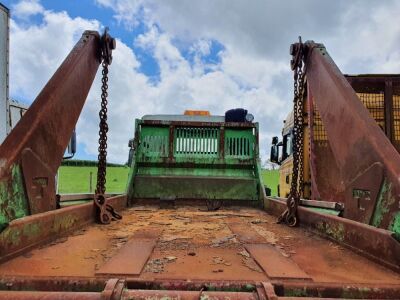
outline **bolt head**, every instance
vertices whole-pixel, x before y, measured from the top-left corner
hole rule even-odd
[[[110,41],[110,45],[109,46],[111,50],[114,50],[116,47],[116,42],[115,38],[111,38]]]
[[[290,52],[289,52],[291,56],[295,55],[296,51],[296,44],[291,44],[290,47]]]

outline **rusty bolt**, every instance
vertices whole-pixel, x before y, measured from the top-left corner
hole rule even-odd
[[[111,50],[115,50],[116,48],[116,42],[115,38],[111,38],[110,41],[110,45],[109,46]]]
[[[291,44],[290,47],[290,53],[289,51],[290,55],[294,56],[296,52],[295,49],[296,51],[296,44]]]

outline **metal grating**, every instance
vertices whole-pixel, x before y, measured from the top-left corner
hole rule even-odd
[[[369,111],[371,115],[384,132],[385,130],[385,125],[384,102],[384,93],[382,92],[380,93],[357,93],[358,97]],[[327,141],[327,134],[323,124],[319,113],[317,108],[314,103],[314,121],[313,128],[314,140],[321,143]],[[397,131],[398,139],[400,139],[400,107],[397,111],[397,125],[398,129]],[[396,116],[394,116],[395,124],[396,127]],[[396,110],[394,107],[394,114],[396,114]],[[394,103],[396,97],[394,95]],[[400,99],[398,95],[396,99]]]
[[[314,141],[319,145],[325,145],[327,141],[327,134],[321,119],[321,117],[317,108],[315,104],[314,105],[314,112],[313,129]]]
[[[357,93],[357,94],[359,98],[367,109],[369,110],[370,114],[375,120],[384,132],[385,130],[385,124],[384,103],[384,93],[383,91],[379,93]]]
[[[219,128],[195,127],[179,127],[175,129],[175,137],[174,152],[176,156],[214,156],[214,157],[218,155]]]
[[[143,139],[141,145],[141,152],[147,156],[156,157],[167,157],[168,155],[168,137],[166,136],[161,136],[145,135],[147,136],[143,136]]]
[[[400,142],[400,83],[397,83],[393,85],[393,135],[394,139],[396,142]]]
[[[225,148],[226,154],[227,156],[236,157],[250,157],[252,156],[253,144],[249,138],[245,137],[229,137],[225,139]]]

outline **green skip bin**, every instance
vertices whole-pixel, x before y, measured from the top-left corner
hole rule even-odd
[[[260,203],[264,196],[264,188],[262,184],[258,137],[258,123],[249,121],[237,122],[225,122],[225,116],[193,115],[147,115],[135,121],[135,137],[129,143],[131,148],[129,157],[130,171],[127,189],[128,198],[131,203],[138,199],[206,200],[217,203],[223,201],[235,201],[239,200],[254,204]]]

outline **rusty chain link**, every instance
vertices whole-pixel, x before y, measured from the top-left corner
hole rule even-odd
[[[105,193],[106,175],[106,168],[107,146],[107,135],[108,131],[107,116],[107,108],[108,100],[107,102],[108,92],[108,65],[104,60],[102,64],[103,70],[102,70],[101,103],[101,108],[99,114],[100,119],[99,128],[99,136],[98,159],[98,167],[97,180],[96,193],[103,194]]]
[[[107,202],[104,194],[105,194],[107,158],[107,141],[108,125],[107,121],[108,87],[108,67],[111,63],[112,59],[111,51],[115,48],[115,40],[108,33],[108,28],[106,28],[104,33],[101,37],[101,49],[102,71],[101,102],[101,108],[99,112],[100,121],[99,126],[99,136],[98,159],[98,165],[97,180],[95,196],[95,204],[97,221],[103,224],[109,224],[113,220],[122,218]]]
[[[292,45],[290,51],[293,56],[291,63],[292,70],[294,71],[294,100],[293,98],[294,107],[293,111],[294,115],[293,140],[293,161],[292,178],[290,192],[286,202],[287,206],[286,210],[278,217],[278,223],[285,223],[292,227],[298,225],[298,217],[297,210],[303,191],[303,169],[304,171],[303,158],[304,116],[303,112],[304,106],[303,99],[304,101],[305,83],[305,70],[303,65],[304,53],[304,45],[301,41],[301,37],[299,37],[299,43]]]

